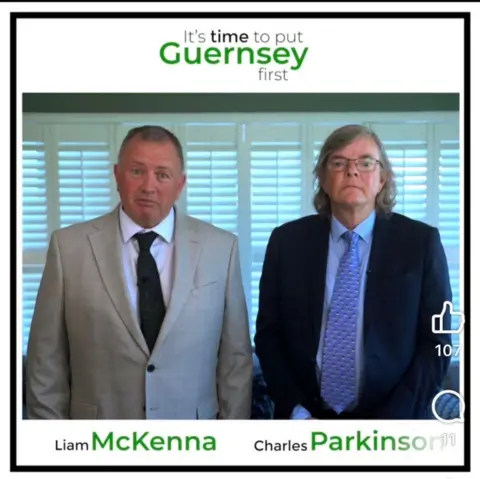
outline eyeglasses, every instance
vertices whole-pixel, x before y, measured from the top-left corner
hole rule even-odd
[[[374,158],[366,156],[356,159],[350,159],[342,157],[335,157],[329,160],[327,163],[329,170],[334,171],[346,171],[349,162],[354,162],[359,172],[371,172],[375,170],[378,164],[382,165],[380,161]]]

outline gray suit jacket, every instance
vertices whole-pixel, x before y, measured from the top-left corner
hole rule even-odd
[[[250,419],[252,385],[252,354],[247,311],[241,276],[236,236],[211,225],[176,213],[173,288],[169,307],[157,342],[151,356],[129,302],[123,272],[117,207],[113,212],[96,219],[58,230],[52,234],[32,321],[27,354],[27,406],[29,419]],[[148,364],[156,367],[151,373],[147,371]]]

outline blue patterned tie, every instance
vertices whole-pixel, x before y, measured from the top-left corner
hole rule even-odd
[[[356,372],[355,361],[357,326],[357,311],[360,283],[360,268],[358,250],[358,243],[359,237],[357,233],[347,231],[341,236],[348,242],[348,248],[341,260],[337,274],[333,292],[331,308],[327,323],[322,362],[321,385],[321,394],[326,403],[338,414],[347,408],[356,399]]]

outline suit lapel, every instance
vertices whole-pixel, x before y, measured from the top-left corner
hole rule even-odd
[[[127,288],[124,278],[120,240],[119,232],[118,207],[97,226],[98,230],[89,236],[94,256],[102,279],[105,287],[121,319],[132,337],[143,351],[149,356],[149,350],[130,304]]]
[[[382,274],[382,269],[390,267],[391,263],[389,256],[391,253],[391,246],[387,239],[392,237],[389,233],[390,223],[387,219],[381,216],[377,216],[375,221],[369,263],[367,270],[366,286],[364,302],[364,334],[366,335],[369,329],[372,325],[373,319],[377,317],[380,312],[376,310],[375,304],[378,304],[378,295],[384,278]]]
[[[312,301],[313,335],[315,348],[315,352],[318,347],[322,322],[325,288],[329,243],[330,224],[328,219],[319,216],[316,222],[313,230],[307,233],[308,246],[305,250],[307,254],[306,260],[310,266],[310,273],[306,279],[310,285],[306,286],[312,288],[311,295]]]
[[[174,241],[174,250],[173,281],[170,301],[162,327],[156,344],[155,349],[161,345],[177,320],[184,305],[193,287],[193,279],[199,256],[200,250],[200,244],[198,240],[196,232],[188,218],[181,214],[176,210]]]
[[[396,247],[390,241],[396,236],[391,229],[393,224],[386,218],[377,215],[374,227],[369,263],[367,270],[366,287],[364,303],[364,324],[363,328],[364,362],[365,378],[364,376],[363,392],[358,409],[368,411],[375,399],[377,392],[378,371],[382,366],[378,353],[378,337],[375,333],[375,322],[383,319],[388,319],[388,311],[379,310],[379,297],[382,293],[382,287],[388,279],[385,275],[385,271],[389,271],[392,267],[392,250]]]

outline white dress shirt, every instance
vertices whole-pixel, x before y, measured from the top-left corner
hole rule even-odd
[[[136,233],[143,232],[154,231],[159,235],[152,244],[150,251],[154,258],[158,267],[164,300],[166,309],[169,306],[172,284],[172,267],[175,214],[173,207],[168,216],[160,223],[153,228],[149,229],[145,229],[138,225],[120,208],[119,212],[120,230],[122,245],[122,256],[124,273],[131,304],[139,322],[138,304],[137,272],[136,268],[139,251],[138,241],[133,237]]]

